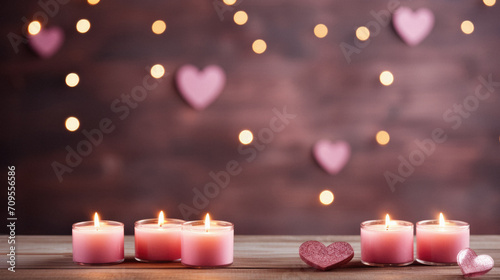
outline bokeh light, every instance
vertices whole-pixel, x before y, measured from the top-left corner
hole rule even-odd
[[[239,140],[242,144],[246,145],[250,144],[253,140],[253,135],[251,131],[248,130],[244,130],[239,133]]]
[[[389,71],[383,71],[380,75],[380,81],[384,86],[388,86],[392,84],[394,80],[394,78],[393,74]]]
[[[223,1],[225,4],[230,6],[233,5],[238,1],[236,0],[223,0]]]
[[[41,25],[39,21],[32,21],[28,26],[28,33],[32,35],[34,35],[38,34],[41,30]]]
[[[99,3],[101,1],[99,0],[87,0],[88,4],[93,5],[95,5]]]
[[[467,20],[464,20],[461,25],[461,29],[464,34],[469,34],[473,33],[474,29],[474,25],[471,21]]]
[[[65,122],[65,126],[67,130],[72,132],[75,131],[79,128],[80,124],[79,120],[75,117],[71,116],[72,117],[68,117]]]
[[[79,76],[75,73],[69,73],[66,77],[65,81],[67,85],[67,86],[71,87],[75,87],[79,82]]]
[[[252,47],[253,51],[258,54],[261,54],[265,52],[267,48],[267,45],[265,41],[261,39],[258,39],[253,42]]]
[[[334,196],[332,192],[328,190],[325,190],[320,193],[319,198],[320,202],[324,205],[330,205],[334,200]]]
[[[368,28],[364,26],[361,26],[356,29],[356,36],[358,40],[362,41],[366,41],[370,36],[370,32]]]
[[[495,5],[496,1],[497,0],[483,0],[483,2],[485,5],[490,7]]]
[[[324,38],[328,33],[328,28],[323,24],[317,24],[314,29],[314,33],[316,37],[320,38]]]
[[[81,19],[77,22],[76,27],[77,31],[80,33],[87,33],[91,26],[89,21],[86,19]]]
[[[378,144],[382,145],[386,145],[388,144],[390,140],[390,136],[388,132],[383,130],[377,132],[376,136],[376,140]]]
[[[162,20],[156,20],[152,25],[152,29],[153,33],[158,34],[158,35],[164,33],[164,32],[166,29],[166,23]]]
[[[244,25],[247,21],[248,20],[248,16],[246,12],[244,11],[239,11],[235,13],[233,18],[235,23],[239,25]]]
[[[152,66],[150,73],[151,73],[151,76],[157,79],[163,77],[165,73],[165,71],[164,67],[160,64],[155,64],[157,65]]]

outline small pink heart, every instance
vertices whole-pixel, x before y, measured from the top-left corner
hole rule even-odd
[[[50,28],[43,28],[38,34],[29,36],[29,41],[30,45],[35,52],[41,57],[46,59],[52,56],[59,50],[63,43],[64,39],[64,34],[62,29],[58,27],[54,27]]]
[[[478,256],[471,248],[467,248],[460,251],[457,256],[457,262],[460,267],[462,272],[464,276],[470,277],[475,276],[479,276],[487,273],[493,268],[494,264],[494,260],[488,255],[482,255]]]
[[[213,102],[221,92],[224,87],[226,79],[225,74],[222,68],[216,65],[207,66],[203,71],[199,71],[194,65],[184,65],[177,71],[176,80],[179,91],[183,97],[191,106],[197,110],[202,110]]]
[[[341,266],[348,263],[354,256],[354,251],[352,247],[349,243],[345,242],[335,242],[331,244],[327,247],[320,242],[316,241],[307,241],[302,244],[299,249],[299,254],[302,260],[307,264],[315,268],[322,270],[329,270],[333,268]]]
[[[434,15],[430,9],[422,8],[414,12],[408,7],[401,7],[394,12],[393,19],[393,24],[395,29],[399,35],[408,45],[413,46],[419,44],[422,40],[426,38],[431,31],[433,27],[434,23]]]
[[[316,160],[321,167],[326,171],[331,174],[338,174],[345,165],[349,159],[350,155],[350,147],[348,143],[343,141],[337,141],[335,144],[327,140],[319,140],[315,145],[313,149],[313,153]]]

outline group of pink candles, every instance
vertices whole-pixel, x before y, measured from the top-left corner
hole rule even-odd
[[[374,266],[402,266],[411,264],[414,260],[414,254],[413,250],[414,246],[413,225],[411,222],[395,220],[390,220],[389,215],[387,215],[385,220],[376,220],[363,222],[361,225],[361,260],[364,264]],[[432,265],[452,265],[457,263],[457,255],[461,250],[469,247],[469,239],[470,233],[469,224],[461,221],[445,220],[442,212],[438,220],[429,220],[421,221],[416,224],[416,237],[417,261],[423,264]]]
[[[178,219],[165,218],[162,210],[157,218],[135,221],[135,257],[137,261],[150,262],[173,261],[180,259],[183,265],[198,267],[209,267],[226,266],[233,263],[234,225],[230,222],[210,220],[209,213],[204,220],[186,222]],[[124,224],[112,221],[100,221],[96,212],[93,221],[74,223],[72,229],[73,261],[80,264],[102,264],[119,263],[124,260]]]

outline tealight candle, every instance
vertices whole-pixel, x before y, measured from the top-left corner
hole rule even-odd
[[[188,266],[201,267],[209,267],[226,266],[233,263],[234,225],[231,223],[223,221],[211,221],[208,213],[204,221],[200,220],[196,221],[185,222],[182,226],[181,249],[181,263]]]
[[[439,220],[429,220],[421,221],[416,224],[417,252],[417,261],[423,264],[432,265],[453,265],[457,263],[457,255],[461,250],[469,247],[470,226],[467,222],[449,220],[445,220],[443,215],[441,212],[440,215]]]
[[[159,261],[173,261],[181,258],[181,232],[183,220],[176,219],[164,218],[164,213],[161,211],[158,218],[140,220],[135,223],[134,231],[135,233],[135,260],[146,262]]]
[[[100,221],[97,212],[94,216],[94,221],[88,221],[76,223],[72,225],[72,237],[73,261],[79,264],[104,264],[119,263],[124,260],[124,226],[122,223],[113,221]]]
[[[414,260],[413,251],[413,224],[406,221],[390,220],[388,213],[385,220],[374,220],[361,223],[361,260],[363,264],[373,266],[402,266],[411,264]]]

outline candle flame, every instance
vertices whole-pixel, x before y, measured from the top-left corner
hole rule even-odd
[[[390,219],[389,214],[386,214],[385,222],[386,226],[386,230],[390,229],[389,228],[390,223]]]
[[[96,229],[97,230],[98,230],[100,226],[98,213],[96,212],[95,211],[94,218],[94,225]]]
[[[160,211],[158,219],[158,224],[160,228],[165,222],[164,217],[164,212],[162,211]]]
[[[208,232],[210,228],[210,217],[208,213],[207,212],[205,219],[205,231]]]
[[[439,219],[439,225],[440,227],[444,227],[445,223],[444,217],[442,212],[441,214],[440,212]]]

